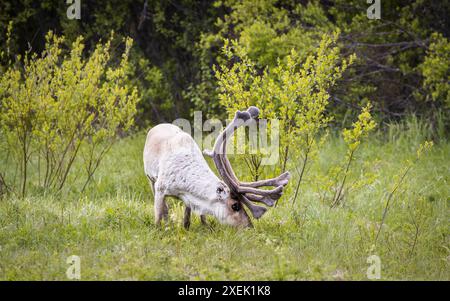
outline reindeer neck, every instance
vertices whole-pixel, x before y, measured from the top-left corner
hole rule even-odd
[[[186,192],[196,198],[211,202],[216,199],[216,190],[220,181],[210,168],[200,152],[188,153],[181,151],[176,156],[176,160],[173,160],[174,168],[178,170],[178,174],[173,174],[170,176],[176,177],[179,184],[183,187],[182,191]]]

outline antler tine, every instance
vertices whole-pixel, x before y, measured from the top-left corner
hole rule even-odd
[[[281,186],[286,186],[290,178],[290,174],[289,172],[285,172],[278,176],[279,177],[267,179],[254,182],[240,182],[241,186],[251,187],[255,188],[265,186],[276,186],[274,187]]]
[[[253,217],[257,219],[261,217],[267,210],[265,207],[255,205],[244,195],[240,195],[239,198],[243,204],[245,204],[249,209],[252,213]]]
[[[268,197],[252,194],[246,193],[245,195],[250,201],[263,203],[264,204],[267,206],[271,207],[275,205],[276,200],[274,200]]]

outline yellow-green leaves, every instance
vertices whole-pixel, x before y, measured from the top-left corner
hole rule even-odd
[[[104,152],[113,141],[119,131],[126,131],[133,123],[139,97],[136,88],[128,85],[129,64],[128,58],[132,40],[127,38],[124,42],[124,52],[116,64],[111,56],[111,39],[105,43],[99,43],[89,57],[85,58],[83,38],[79,37],[73,43],[69,51],[62,48],[64,37],[59,37],[50,32],[46,35],[46,46],[41,55],[27,54],[22,61],[23,68],[18,64],[10,66],[0,80],[0,129],[5,136],[11,149],[17,148],[16,154],[22,170],[22,192],[25,193],[27,178],[27,167],[31,160],[40,161],[38,174],[42,175],[35,184],[46,189],[51,188],[62,189],[74,160],[81,152],[86,163],[86,170],[90,179]]]
[[[278,119],[280,123],[279,169],[285,172],[290,157],[298,159],[293,163],[299,177],[293,199],[295,203],[307,163],[317,155],[319,133],[325,128],[331,119],[327,112],[330,95],[330,90],[346,69],[354,61],[354,54],[347,58],[341,57],[339,48],[336,44],[339,32],[335,32],[331,35],[324,35],[314,54],[308,55],[305,60],[294,48],[287,55],[278,58],[275,66],[267,66],[261,70],[248,54],[248,47],[235,40],[224,42],[223,53],[227,61],[214,69],[219,87],[219,97],[221,105],[225,107],[229,115],[253,105],[261,109],[261,118]]]
[[[317,47],[316,54],[310,55],[304,61],[295,49],[291,50],[287,56],[278,58],[277,63],[274,67],[267,67],[263,70],[258,69],[257,65],[248,57],[246,47],[241,45],[235,40],[230,41],[225,40],[223,52],[228,61],[215,68],[216,77],[218,81],[220,102],[231,116],[237,109],[240,109],[253,105],[260,107],[262,117],[279,119],[282,126],[280,136],[283,153],[288,153],[287,148],[289,144],[295,144],[297,150],[310,152],[318,133],[330,121],[330,117],[326,115],[326,110],[330,96],[330,89],[342,75],[346,68],[354,59],[354,55],[347,58],[341,59],[339,48],[336,44],[339,32],[329,35],[324,35],[319,46]],[[287,156],[282,163],[284,169],[287,160]]]
[[[351,129],[343,129],[343,135],[344,139],[348,146],[350,152],[355,151],[360,144],[362,139],[368,135],[370,131],[371,131],[375,128],[376,124],[371,115],[370,111],[371,105],[369,102],[362,110],[358,117],[358,121],[354,122]]]
[[[419,159],[421,158],[423,154],[428,153],[432,148],[434,144],[433,141],[425,141],[424,143],[420,144],[419,148],[418,148],[416,153],[417,155],[417,159]]]
[[[439,101],[445,104],[448,109],[450,106],[450,43],[442,34],[433,33],[431,37],[431,42],[427,51],[427,54],[423,62],[419,67],[422,74],[424,76],[423,87],[431,96],[431,101]]]
[[[343,138],[347,145],[348,149],[346,157],[345,168],[340,169],[338,173],[335,178],[342,172],[342,179],[340,183],[336,189],[331,202],[331,207],[334,207],[343,202],[343,195],[344,189],[350,169],[351,164],[355,158],[355,152],[361,143],[362,139],[368,136],[369,132],[370,132],[375,128],[376,124],[372,117],[370,113],[371,105],[369,101],[366,106],[362,110],[358,117],[358,121],[354,122],[352,128],[343,130]]]

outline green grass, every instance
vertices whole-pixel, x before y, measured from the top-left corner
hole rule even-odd
[[[161,228],[154,226],[152,195],[143,171],[141,154],[144,141],[143,133],[121,140],[106,157],[87,192],[81,196],[74,190],[60,195],[39,193],[31,191],[26,199],[7,197],[0,200],[0,280],[66,280],[67,256],[78,255],[81,259],[81,280],[268,280],[319,279],[365,280],[368,266],[367,259],[373,253],[381,258],[381,280],[408,280],[413,279],[450,280],[450,250],[449,173],[450,144],[442,141],[416,165],[395,194],[379,239],[375,246],[374,241],[387,196],[406,160],[412,158],[419,143],[423,141],[423,135],[403,131],[392,127],[386,139],[380,134],[365,143],[359,151],[350,176],[349,184],[372,175],[374,180],[358,188],[346,190],[342,207],[331,208],[316,185],[322,175],[344,159],[345,145],[341,139],[333,138],[325,144],[306,176],[294,207],[290,204],[298,174],[293,171],[293,178],[278,206],[272,209],[260,220],[254,222],[255,228],[241,231],[221,225],[209,218],[212,228],[202,226],[196,216],[188,232],[181,227],[183,207],[178,200],[170,200],[171,223]],[[244,164],[237,166],[235,161],[235,168],[241,176],[246,174]],[[76,173],[68,182],[69,187],[77,187]]]

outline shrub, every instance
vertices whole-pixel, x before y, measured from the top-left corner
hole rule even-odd
[[[0,170],[9,187],[20,187],[21,196],[25,196],[31,167],[37,175],[37,186],[46,189],[61,190],[66,182],[68,175],[75,160],[80,157],[83,159],[86,173],[85,185],[89,182],[105,154],[115,140],[119,131],[128,130],[134,121],[133,117],[136,111],[136,105],[139,100],[137,89],[127,84],[129,66],[128,57],[132,43],[131,39],[125,39],[125,49],[117,65],[113,66],[110,51],[111,39],[104,44],[99,43],[89,57],[83,58],[83,38],[79,37],[67,52],[61,47],[65,37],[59,37],[50,32],[46,35],[46,46],[41,55],[27,53],[22,60],[19,56],[16,63],[8,67],[0,79],[0,128],[2,140],[6,148],[9,170],[20,169],[20,180],[16,181],[6,170]],[[36,164],[31,165],[33,160]]]
[[[276,66],[259,70],[256,64],[248,57],[246,48],[241,46],[237,41],[230,42],[226,40],[223,50],[228,60],[215,69],[219,87],[219,96],[220,102],[227,110],[229,114],[233,114],[237,109],[242,109],[252,105],[259,107],[264,118],[280,120],[280,150],[281,158],[279,167],[282,171],[286,169],[290,154],[295,158],[300,158],[299,162],[294,162],[295,167],[302,165],[296,189],[297,193],[307,164],[316,154],[318,136],[332,118],[326,112],[330,96],[330,90],[354,59],[354,55],[341,59],[340,50],[336,43],[338,36],[338,31],[332,35],[323,35],[322,39],[315,54],[309,55],[304,61],[294,49],[284,58],[278,60]]]

